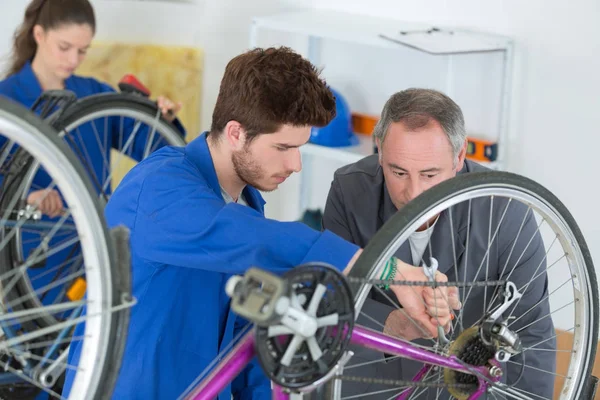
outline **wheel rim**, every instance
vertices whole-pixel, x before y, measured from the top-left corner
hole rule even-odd
[[[110,307],[113,303],[112,292],[111,260],[103,223],[98,213],[89,210],[97,210],[95,200],[88,194],[88,187],[81,178],[65,156],[47,136],[39,134],[39,129],[4,110],[0,109],[0,132],[30,154],[42,164],[60,188],[67,203],[81,241],[85,260],[85,271],[89,281],[94,283],[87,286],[87,315],[82,355],[80,361],[80,366],[86,373],[76,375],[71,398],[83,398],[96,392],[99,385],[100,371],[105,365],[111,328]],[[3,343],[4,348],[11,347],[10,340]]]

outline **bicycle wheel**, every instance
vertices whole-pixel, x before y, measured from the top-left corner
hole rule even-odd
[[[120,180],[115,174],[122,175],[138,161],[165,145],[185,146],[185,142],[174,125],[163,118],[155,103],[135,95],[120,93],[106,93],[83,98],[67,108],[52,124],[64,140],[74,151],[92,183],[95,191],[104,204]],[[29,296],[22,304],[23,309],[37,308],[44,304],[64,300],[71,289],[78,282],[66,281],[61,285],[57,285],[40,295],[28,296],[39,290],[39,286],[46,286],[60,280],[62,276],[75,274],[79,252],[78,243],[55,254],[50,259],[44,259],[19,281],[13,294],[16,297]],[[11,243],[14,262],[22,262],[38,241],[42,239],[36,232],[19,232]],[[22,188],[11,188],[20,191],[20,202],[25,203],[30,190],[40,190],[39,176],[42,172],[36,164],[26,167],[26,185]],[[56,316],[40,314],[37,319],[27,322],[30,329],[54,325],[57,321]],[[10,271],[11,265],[0,265],[0,273]],[[57,265],[64,265],[54,273],[47,272]],[[45,252],[51,252],[55,243],[49,243]]]
[[[29,111],[7,99],[0,98],[0,129],[3,145],[1,154],[2,180],[0,264],[12,267],[0,273],[1,303],[0,323],[2,336],[0,340],[0,380],[5,398],[23,398],[20,394],[28,390],[20,388],[25,384],[38,387],[56,397],[60,395],[49,388],[56,375],[51,372],[57,363],[65,365],[65,346],[61,339],[67,335],[77,323],[86,323],[82,337],[68,339],[82,341],[83,351],[78,366],[65,366],[77,370],[69,399],[109,399],[118,372],[123,351],[129,314],[126,301],[131,292],[130,269],[126,263],[117,264],[117,257],[126,259],[127,254],[117,256],[102,216],[102,211],[88,178],[74,155],[51,127]],[[11,243],[17,231],[29,229],[45,229],[47,242],[55,235],[62,235],[63,243],[79,242],[81,251],[81,276],[87,280],[85,295],[81,300],[42,306],[38,309],[23,308],[21,304],[25,298],[12,295],[20,275],[24,274],[40,252],[34,253],[21,264],[15,265],[12,259]],[[65,207],[61,216],[50,221],[40,221],[36,216],[36,208],[24,209],[18,197],[8,199],[10,193],[21,193],[14,187],[21,188],[28,184],[24,167],[32,163],[40,165],[49,180],[49,187],[60,191]],[[24,322],[36,318],[40,314],[70,313],[70,318],[62,323],[40,329],[27,330]]]
[[[449,343],[431,339],[410,340],[417,346],[454,356],[473,365],[487,365],[490,359],[507,355],[499,351],[515,349],[517,345],[505,347],[502,341],[482,341],[483,323],[494,311],[500,310],[498,317],[510,333],[515,333],[523,346],[508,359],[499,363],[503,380],[490,386],[487,394],[493,398],[526,399],[552,398],[569,399],[585,398],[598,340],[598,298],[596,276],[588,248],[578,226],[565,206],[547,189],[527,178],[506,172],[491,171],[464,174],[431,188],[405,206],[386,222],[365,248],[348,277],[355,290],[355,305],[359,323],[392,335],[409,328],[422,329],[420,325],[406,316],[393,293],[373,284],[372,279],[379,279],[386,262],[394,255],[410,254],[410,237],[415,231],[430,228],[428,243],[421,260],[412,264],[420,265],[423,260],[429,265],[431,256],[438,259],[440,268],[458,288],[462,309],[456,313],[448,335]],[[469,398],[471,393],[454,389],[463,381],[471,375],[451,373],[440,368],[422,369],[423,365],[379,354],[366,355],[357,349],[355,355],[328,387],[328,397],[384,399],[410,394],[409,398]],[[522,297],[510,304],[502,302],[501,288],[495,280],[514,283]],[[375,306],[396,309],[394,316],[388,312],[386,318],[377,320],[367,314]],[[572,337],[572,348],[559,348],[558,344],[564,337]],[[411,380],[418,371],[424,372],[419,386]],[[395,318],[406,323],[400,330],[392,324]],[[369,384],[369,391],[358,381]],[[435,244],[446,243],[445,249]]]

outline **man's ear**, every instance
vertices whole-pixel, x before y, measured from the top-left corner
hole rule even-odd
[[[378,157],[380,165],[382,166],[382,155],[381,142],[379,138],[376,138],[375,140],[377,148],[378,153]]]
[[[224,135],[227,141],[230,145],[232,150],[235,151],[243,149],[246,141],[246,135],[245,131],[240,123],[232,120],[227,123],[224,130]]]
[[[466,139],[458,155],[456,167],[456,172],[458,172],[462,170],[464,166],[464,162],[466,157],[466,153],[468,144],[468,142]]]

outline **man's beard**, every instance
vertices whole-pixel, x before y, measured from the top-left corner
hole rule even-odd
[[[246,147],[242,150],[233,152],[232,157],[232,162],[236,173],[243,182],[261,191],[269,192],[275,189],[261,187],[260,182],[259,184],[260,179],[264,177],[264,173],[261,167],[252,158],[250,151]]]

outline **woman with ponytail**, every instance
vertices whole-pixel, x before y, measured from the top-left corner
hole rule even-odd
[[[96,31],[95,13],[89,0],[32,0],[26,9],[23,22],[15,32],[12,55],[6,78],[0,82],[0,94],[30,108],[42,93],[47,90],[65,89],[74,93],[79,98],[95,94],[115,91],[109,85],[92,78],[74,75],[77,68],[83,61]],[[120,127],[112,132],[104,132],[108,139],[96,138],[97,133],[82,135],[86,149],[89,153],[92,171],[103,171],[104,160],[110,159],[110,147],[99,149],[99,143],[110,143],[117,146],[119,140],[112,140],[112,136],[120,133]],[[33,204],[40,201],[38,208],[46,215],[53,217],[59,215],[62,209],[62,202],[57,192],[36,191],[29,194],[28,203]],[[175,124],[185,138],[185,130],[175,116],[182,106],[162,96],[156,99],[164,117]],[[133,157],[139,161],[142,157],[145,146],[146,135],[138,130],[133,148]],[[0,149],[6,140],[0,136]],[[167,142],[152,146],[159,149]]]
[[[15,32],[12,56],[5,81],[0,82],[0,93],[30,107],[43,90],[66,89],[73,91],[80,97],[97,93],[114,91],[109,86],[94,79],[72,75],[84,59],[96,30],[95,13],[89,0],[32,0],[26,9],[23,22]],[[159,104],[166,118],[173,120],[173,115],[181,108],[181,104],[176,104],[163,97],[158,97]]]

